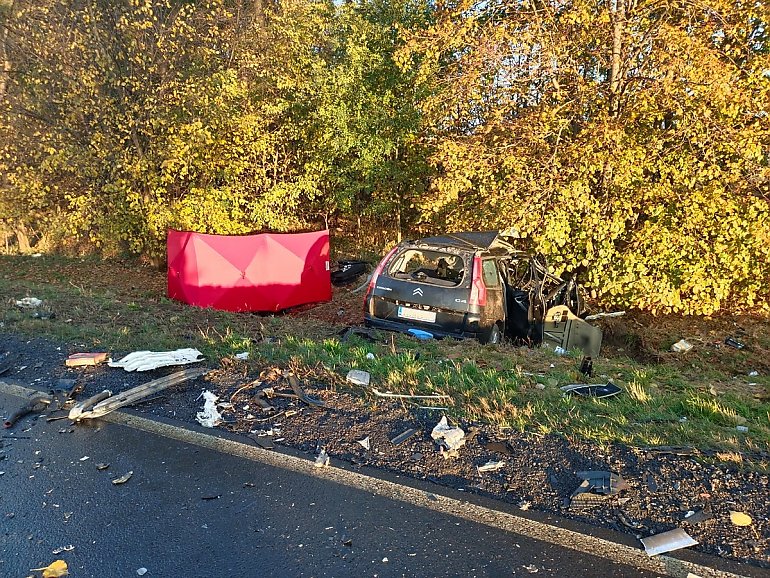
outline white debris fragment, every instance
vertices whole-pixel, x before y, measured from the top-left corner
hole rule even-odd
[[[749,372],[748,371],[748,376],[753,377],[757,376],[759,375],[758,371],[753,370]]]
[[[91,458],[87,455],[80,458],[79,461],[84,462]]]
[[[20,308],[33,309],[39,307],[44,302],[40,299],[35,297],[26,297],[15,301],[15,305]]]
[[[325,449],[322,449],[315,461],[315,467],[329,467],[330,459]]]
[[[142,568],[137,569],[136,573],[140,576],[141,576],[145,575],[148,572],[147,568],[142,567]]]
[[[370,373],[362,370],[350,370],[348,373],[346,378],[348,382],[355,384],[355,385],[368,386],[370,382]]]
[[[178,350],[162,352],[142,351],[133,352],[118,361],[108,360],[108,366],[122,368],[127,371],[146,371],[163,367],[189,364],[203,361],[203,356],[201,352],[193,348],[183,348]]]
[[[375,355],[373,353],[369,352],[366,354],[366,358],[369,360],[373,360],[375,359]]]
[[[357,443],[361,445],[366,451],[370,450],[370,437],[368,436],[361,440],[357,440]]]
[[[481,473],[495,471],[499,470],[504,467],[505,463],[504,461],[498,461],[490,460],[482,465],[477,467],[478,472]]]
[[[443,448],[450,451],[457,450],[465,444],[465,433],[460,427],[449,427],[446,416],[443,416],[438,424],[434,428],[431,433],[431,437]]]
[[[684,339],[682,339],[671,346],[671,351],[678,353],[683,353],[688,351],[692,349],[693,345],[688,342]]]
[[[237,353],[235,356],[236,359],[245,361],[249,359],[249,352],[247,351],[245,352]]]
[[[206,390],[201,394],[203,396],[205,401],[203,411],[196,413],[196,419],[202,426],[212,428],[218,425],[222,422],[222,417],[218,410],[216,404],[218,397],[210,391]]]
[[[747,426],[739,425],[735,427],[737,431],[745,433],[749,431],[749,429]]]
[[[53,550],[51,554],[56,555],[63,553],[61,552],[69,552],[74,550],[75,546],[71,544],[69,545],[60,547]]]

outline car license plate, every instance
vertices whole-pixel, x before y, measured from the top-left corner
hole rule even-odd
[[[431,323],[435,323],[436,319],[436,313],[432,311],[427,311],[410,308],[402,306],[399,306],[398,311],[398,317],[413,320]]]

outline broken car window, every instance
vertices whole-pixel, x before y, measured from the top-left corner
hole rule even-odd
[[[392,277],[400,279],[406,279],[445,286],[457,286],[462,281],[464,273],[463,260],[460,256],[439,251],[412,249],[407,249],[396,256],[389,269],[388,274]]]

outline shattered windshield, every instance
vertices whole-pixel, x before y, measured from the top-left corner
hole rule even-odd
[[[457,286],[462,282],[465,271],[463,259],[458,255],[440,251],[413,249],[406,249],[397,255],[392,262],[388,272],[390,276],[399,279],[406,279],[446,286]]]

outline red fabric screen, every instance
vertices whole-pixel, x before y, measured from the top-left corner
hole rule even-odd
[[[168,297],[197,306],[232,311],[276,311],[307,303],[331,300],[331,287],[329,267],[329,236],[327,230],[312,233],[282,234],[269,233],[240,236],[213,235],[169,230],[167,238],[168,278]]]

